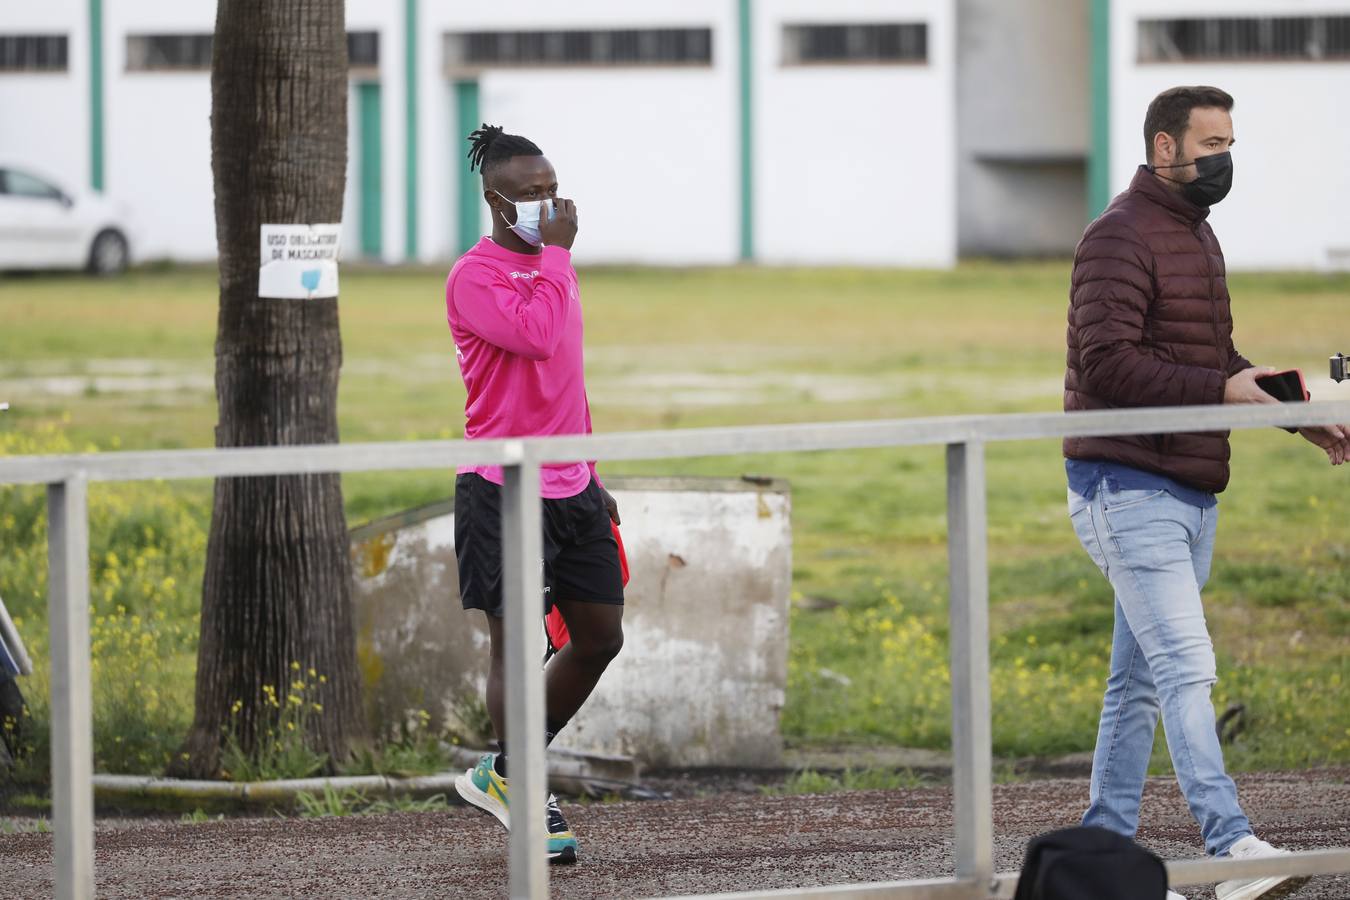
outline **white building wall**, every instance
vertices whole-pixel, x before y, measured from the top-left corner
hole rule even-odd
[[[380,34],[380,63],[377,78],[380,84],[382,112],[381,133],[382,157],[382,259],[390,264],[404,259],[404,108],[406,100],[404,61],[404,23],[401,4],[387,0],[346,0],[346,27],[349,32],[375,31]],[[343,258],[355,259],[360,252],[359,187],[359,161],[360,145],[358,112],[354,79],[349,96],[349,159],[346,196],[344,204]]]
[[[740,245],[739,42],[735,0],[579,0],[564,8],[538,0],[521,0],[505,12],[483,5],[418,4],[418,257],[429,262],[452,258],[457,245],[457,173],[467,147],[457,128],[452,80],[443,67],[443,34],[457,29],[709,27],[714,31],[711,67],[487,71],[480,75],[480,118],[535,138],[558,167],[564,193],[578,200],[583,214],[578,261],[713,264],[736,261]],[[852,262],[883,265],[949,265],[955,258],[954,0],[840,0],[825,12],[811,0],[754,3],[755,229],[757,258],[773,263]],[[214,0],[139,0],[104,4],[107,191],[130,201],[139,226],[141,258],[210,259],[215,255],[213,192],[210,168],[210,74],[125,71],[128,33],[210,32],[215,22]],[[87,185],[89,163],[87,9],[81,0],[55,0],[17,10],[24,28],[70,31],[71,71],[59,76],[0,76],[0,152],[39,156],[52,176]],[[381,33],[384,258],[399,261],[405,250],[405,96],[403,4],[380,0],[348,0],[348,28]],[[929,26],[930,61],[924,66],[781,66],[782,25],[786,22],[925,21]],[[356,184],[359,143],[353,103],[345,239],[349,259],[360,246]],[[892,204],[901,210],[882,225],[867,225],[858,212]],[[14,120],[34,124],[20,131],[7,126]]]
[[[0,73],[0,160],[29,168],[36,174],[45,175],[71,190],[90,185],[89,36],[86,3],[81,0],[45,0],[39,3],[6,2],[0,21],[0,32],[8,34],[67,34],[69,68],[63,73]]]
[[[1157,18],[1350,14],[1350,3],[1321,0],[1113,0],[1111,24],[1111,177],[1113,191],[1123,190],[1144,158],[1143,119],[1149,102],[1163,89],[1182,84],[1211,84],[1234,95],[1234,184],[1229,197],[1213,208],[1210,220],[1222,244],[1229,269],[1321,269],[1350,267],[1350,167],[1343,164],[1350,138],[1350,66],[1345,63],[1279,62],[1143,64],[1137,63],[1138,19]],[[1311,131],[1317,134],[1312,145],[1295,137]]]
[[[349,154],[342,209],[342,227],[340,235],[340,258],[345,260],[352,259],[359,255],[361,247],[361,234],[359,184],[359,173],[360,129],[357,85],[349,85],[347,102],[348,112],[347,127]]]
[[[647,0],[640,5],[623,0],[584,0],[563,6],[540,0],[522,0],[509,7],[423,4],[421,36],[421,258],[431,260],[453,257],[457,240],[457,173],[467,151],[466,135],[457,134],[453,84],[444,67],[443,35],[455,31],[707,27],[713,28],[712,66],[489,70],[480,75],[480,119],[536,141],[558,171],[561,194],[577,201],[581,225],[575,248],[577,262],[714,263],[734,262],[739,244],[738,54],[734,2],[726,0]],[[484,203],[483,231],[490,230]]]
[[[738,257],[740,220],[738,39],[735,0],[580,0],[564,7],[538,0],[521,0],[509,9],[422,1],[418,21],[418,256],[431,262],[451,258],[457,245],[457,174],[466,146],[457,126],[452,83],[444,68],[442,35],[452,30],[703,26],[714,29],[712,67],[488,71],[480,77],[480,118],[536,138],[558,167],[564,192],[578,200],[584,217],[576,254],[582,262],[727,263]],[[757,258],[770,263],[952,264],[957,249],[955,0],[760,0],[754,4],[754,218]],[[1336,114],[1350,94],[1350,68],[1343,63],[1137,64],[1137,19],[1150,16],[1345,14],[1347,0],[1112,0],[1111,186],[1122,190],[1142,157],[1141,125],[1147,103],[1160,89],[1180,83],[1215,83],[1236,95],[1236,188],[1211,216],[1233,268],[1324,268],[1350,265],[1350,219],[1341,209],[1350,192],[1350,168],[1328,165],[1313,189],[1289,174],[1305,164],[1292,160],[1288,134],[1301,123],[1318,122],[1320,147],[1350,144],[1350,118]],[[210,260],[215,252],[209,145],[209,74],[125,71],[127,33],[208,32],[214,26],[215,0],[128,0],[104,3],[106,193],[131,205],[141,238],[138,255]],[[9,33],[67,33],[69,71],[53,74],[0,74],[0,158],[16,160],[69,185],[87,186],[90,168],[88,8],[84,0],[9,5],[2,28]],[[398,262],[405,249],[405,97],[403,4],[384,0],[348,0],[348,27],[381,33],[384,258]],[[784,23],[927,21],[931,59],[923,66],[783,66]],[[347,246],[359,249],[355,196],[359,145],[353,122]]]
[[[772,263],[812,263],[947,267],[956,259],[956,215],[955,22],[952,0],[776,0],[755,3],[755,227],[758,259]],[[783,66],[783,24],[894,22],[927,22],[929,58],[926,65]]]
[[[131,214],[137,259],[214,260],[216,253],[213,180],[210,165],[210,72],[127,72],[127,35],[136,34],[211,33],[215,25],[216,0],[139,0],[103,4],[105,194],[119,201]],[[20,163],[71,188],[90,184],[90,61],[87,4],[79,0],[51,0],[7,8],[0,32],[69,34],[69,67],[66,73],[0,73],[0,159]],[[349,0],[348,30],[380,30],[383,133],[385,259],[399,261],[403,253],[402,156],[402,10],[383,0]],[[349,107],[350,129],[348,186],[344,206],[344,255],[350,259],[359,254],[357,107],[353,101]]]
[[[141,0],[135,3],[104,3],[106,181],[108,193],[125,201],[133,212],[140,237],[137,256],[142,259],[211,260],[217,253],[210,143],[211,88],[209,72],[127,71],[127,35],[213,33],[216,10],[215,0]]]
[[[539,14],[538,3],[526,13],[517,14],[518,6],[498,8],[481,4],[450,4],[420,0],[416,35],[417,69],[417,167],[413,177],[418,197],[417,222],[417,257],[424,262],[443,262],[454,258],[457,250],[458,198],[455,175],[467,149],[463,135],[457,135],[453,85],[444,72],[443,33],[453,30],[533,27],[530,13]],[[396,187],[401,199],[406,196],[406,158]],[[400,234],[405,234],[406,209],[400,204]],[[397,118],[401,132],[407,127],[402,105]],[[492,111],[479,106],[484,119],[491,121]],[[550,151],[545,138],[539,137],[546,153]],[[507,131],[529,134],[512,125]],[[497,18],[484,17],[495,10]]]

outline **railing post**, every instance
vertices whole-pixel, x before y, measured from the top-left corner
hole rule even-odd
[[[54,828],[55,897],[59,900],[85,900],[94,896],[93,844],[92,727],[90,665],[87,481],[82,473],[48,486],[49,616],[51,671],[50,700],[52,808]]]
[[[544,748],[545,703],[542,664],[544,650],[542,632],[543,594],[539,465],[527,452],[520,464],[505,466],[502,514],[505,662],[510,820],[509,853],[509,894],[512,900],[546,900],[548,893],[545,817],[547,785]]]
[[[989,678],[989,654],[986,490],[983,441],[971,441],[947,446],[953,771],[956,875],[975,878],[982,885],[988,885],[993,877],[991,709]]]

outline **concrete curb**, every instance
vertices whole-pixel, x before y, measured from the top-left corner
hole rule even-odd
[[[95,775],[93,779],[95,798],[103,802],[150,802],[172,806],[197,803],[261,806],[293,805],[300,793],[322,794],[327,788],[338,792],[353,790],[376,796],[429,796],[442,792],[450,802],[459,802],[453,788],[457,772],[436,775],[400,778],[377,775],[366,776],[299,779],[240,783],[219,781],[188,780],[108,774]]]
[[[401,777],[377,775],[238,782],[176,779],[135,775],[97,774],[93,776],[94,798],[103,803],[130,803],[180,808],[204,805],[244,807],[293,806],[300,794],[323,794],[326,789],[338,792],[357,790],[372,798],[400,796],[424,798],[443,793],[449,803],[462,803],[454,788],[455,779],[466,769],[475,766],[482,752],[460,747],[451,753],[453,765],[464,767],[455,771],[422,776]],[[638,769],[630,758],[584,755],[557,750],[550,752],[549,788],[562,794],[600,797],[609,792],[638,797],[648,795],[636,783]]]

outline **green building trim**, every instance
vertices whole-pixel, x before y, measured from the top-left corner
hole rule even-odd
[[[103,15],[102,0],[89,0],[88,11],[89,16],[90,66],[90,183],[93,190],[101,192],[105,189],[105,129],[103,45]]]
[[[359,129],[359,204],[361,252],[363,256],[379,259],[383,254],[383,215],[382,90],[379,82],[364,82],[357,86]]]
[[[418,72],[417,65],[418,31],[417,27],[418,9],[418,0],[405,0],[405,176],[404,183],[405,205],[405,230],[404,255],[408,261],[416,260],[418,253],[418,222],[419,218],[418,175]]]
[[[467,136],[480,126],[479,82],[475,79],[457,80],[454,85],[455,119],[457,126],[452,145],[451,157],[455,162],[455,170],[458,202],[457,215],[457,252],[464,253],[482,237],[481,220],[480,178],[471,170],[467,154]]]
[[[752,261],[755,256],[754,212],[753,120],[753,73],[752,38],[753,22],[751,0],[738,0],[739,72],[739,113],[740,237],[739,256],[742,261]]]
[[[1088,219],[1097,218],[1111,200],[1110,177],[1110,69],[1111,57],[1110,34],[1110,0],[1091,0],[1091,60],[1091,141],[1088,164]]]

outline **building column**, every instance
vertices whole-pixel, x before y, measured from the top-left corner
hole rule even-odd
[[[90,51],[89,61],[90,65],[90,184],[94,191],[103,192],[105,185],[104,126],[103,17],[102,0],[89,0],[88,7]]]
[[[740,241],[739,256],[742,261],[752,261],[755,257],[754,226],[753,117],[753,67],[752,40],[753,20],[751,0],[738,0],[739,70],[739,101],[740,123],[739,136],[740,188]]]
[[[382,93],[380,82],[363,82],[357,86],[359,129],[359,206],[361,251],[363,256],[373,259],[381,259],[383,252],[383,164]]]
[[[1111,199],[1110,180],[1110,77],[1111,55],[1110,28],[1110,0],[1091,0],[1091,47],[1090,51],[1091,89],[1091,140],[1087,171],[1088,183],[1088,218],[1093,219],[1100,215]]]
[[[466,153],[457,152],[451,154],[456,161],[457,209],[457,247],[460,254],[471,248],[481,237],[481,224],[479,178],[472,170]],[[462,79],[454,83],[456,133],[455,137],[457,150],[464,150],[467,136],[480,126],[479,82],[475,79]]]
[[[418,191],[418,87],[417,79],[418,35],[417,23],[418,0],[405,0],[404,8],[405,44],[404,48],[405,68],[405,230],[404,253],[406,261],[414,262],[418,255],[418,220],[419,216]]]

